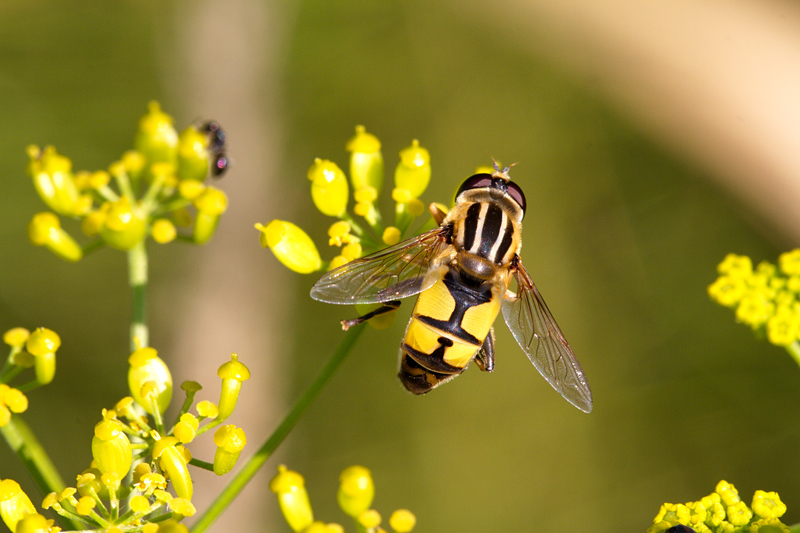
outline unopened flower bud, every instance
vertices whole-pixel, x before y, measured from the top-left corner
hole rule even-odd
[[[44,246],[61,258],[70,261],[77,261],[81,259],[83,252],[77,242],[65,231],[61,227],[60,221],[56,215],[50,212],[41,212],[34,216],[28,226],[28,237],[32,244],[39,246]]]
[[[26,351],[35,357],[35,370],[37,381],[41,384],[46,384],[51,382],[54,377],[56,366],[56,352],[61,344],[60,338],[54,331],[41,327],[33,331],[28,338],[26,342]]]
[[[382,187],[384,168],[383,159],[380,151],[381,143],[375,136],[366,132],[364,126],[356,126],[356,133],[348,142],[346,146],[347,151],[351,152],[350,165],[350,177],[354,190],[358,190],[369,185],[379,193]]]
[[[289,222],[278,220],[274,220],[266,226],[259,224],[255,226],[260,232],[260,240],[262,247],[269,247],[277,258],[287,267],[296,272],[305,274],[317,271],[321,268],[322,262],[316,247],[310,237],[299,227]]]
[[[278,473],[270,482],[270,490],[277,494],[282,513],[293,531],[298,532],[302,531],[313,523],[313,514],[306,489],[304,485],[304,479],[299,473],[289,470],[281,464],[278,468]]]
[[[153,450],[153,458],[159,460],[159,464],[170,480],[175,491],[178,497],[191,500],[193,489],[193,483],[188,469],[187,462],[182,453],[176,446],[179,442],[176,437],[166,436],[156,440]]]
[[[206,187],[204,191],[197,197],[193,200],[193,204],[197,210],[194,229],[194,242],[198,244],[204,244],[213,236],[220,218],[227,209],[228,203],[227,197],[223,191],[212,187]]]
[[[10,479],[0,480],[0,515],[11,532],[15,531],[18,523],[21,520],[27,515],[36,513],[36,510],[31,501],[16,481]]]
[[[54,147],[49,146],[42,150],[35,146],[29,146],[28,153],[30,160],[26,171],[32,176],[36,191],[49,208],[59,214],[67,216],[74,216],[80,214],[81,209],[79,200],[80,195],[75,183],[70,159],[57,153]]]
[[[207,177],[209,170],[208,136],[192,125],[181,132],[178,141],[178,176],[180,180],[193,180],[202,181]]]
[[[173,125],[173,118],[162,111],[158,102],[152,100],[148,105],[148,112],[140,120],[134,144],[136,150],[142,154],[150,163],[161,162],[176,163],[178,135]]]
[[[226,419],[233,411],[237,402],[242,383],[250,378],[250,371],[244,364],[238,361],[238,354],[231,354],[231,360],[222,365],[218,370],[217,374],[222,380],[222,386],[219,404],[219,418],[222,420]]]
[[[394,182],[396,188],[407,189],[413,198],[418,198],[424,192],[428,185],[431,177],[430,156],[428,151],[424,148],[419,146],[419,142],[415,139],[412,144],[400,151],[400,161],[395,170]]]
[[[329,216],[339,217],[343,215],[346,209],[349,195],[348,183],[343,171],[333,162],[317,158],[308,171],[308,178],[312,181],[311,190],[313,202],[322,213]]]
[[[215,454],[213,465],[214,473],[219,476],[223,475],[231,471],[234,467],[246,443],[246,436],[244,430],[233,425],[226,425],[219,428],[214,435],[214,442],[217,447]]]
[[[155,348],[146,347],[135,350],[129,358],[128,385],[133,397],[150,415],[154,414],[156,406],[162,414],[167,408],[170,402],[172,393],[172,379],[168,367],[157,355]],[[142,388],[148,381],[156,385],[154,392],[157,405],[153,405],[151,399],[142,395]]]
[[[374,497],[374,484],[369,470],[361,466],[351,466],[344,470],[340,476],[340,486],[337,495],[339,504],[342,510],[350,516],[357,517],[370,508]]]
[[[92,454],[100,472],[113,472],[122,479],[129,472],[132,462],[132,450],[130,442],[123,430],[120,422],[104,414],[105,419],[96,425],[92,442]]]

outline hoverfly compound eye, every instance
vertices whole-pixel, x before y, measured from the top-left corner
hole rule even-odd
[[[491,174],[485,173],[479,173],[481,174],[476,174],[466,179],[459,188],[456,194],[456,197],[460,196],[465,191],[474,189],[487,187],[491,186],[493,178]]]
[[[522,190],[515,182],[509,181],[507,184],[507,192],[521,208],[524,214],[526,208],[526,201],[525,196]]]

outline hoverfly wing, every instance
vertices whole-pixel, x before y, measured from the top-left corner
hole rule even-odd
[[[414,238],[409,239],[365,257],[354,260],[325,274],[311,289],[311,297],[316,300],[328,303],[341,304],[354,304],[379,303],[415,295],[431,287],[438,279],[440,266],[449,262],[455,254],[455,250],[446,238],[447,229],[437,228]]]
[[[502,305],[504,319],[518,343],[538,371],[556,391],[577,408],[588,413],[592,411],[592,394],[584,373],[580,365],[538,290],[519,260],[514,273],[518,287],[516,295],[506,295]]]

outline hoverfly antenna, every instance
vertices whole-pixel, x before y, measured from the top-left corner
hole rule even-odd
[[[519,162],[515,162],[505,167],[502,172],[503,174],[507,174],[510,169],[518,164],[519,164]]]

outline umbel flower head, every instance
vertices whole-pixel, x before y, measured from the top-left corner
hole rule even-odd
[[[388,225],[377,204],[384,179],[384,164],[380,141],[362,126],[357,126],[355,135],[347,142],[346,148],[349,153],[349,178],[334,161],[316,158],[308,170],[307,176],[311,184],[311,197],[316,208],[323,214],[337,219],[329,228],[329,245],[339,250],[330,261],[323,261],[314,242],[304,230],[289,221],[274,220],[267,224],[256,224],[262,246],[270,249],[283,264],[295,272],[310,273],[333,268],[375,251],[384,246],[396,244],[406,235],[415,219],[425,212],[425,206],[419,199],[427,187],[431,177],[430,155],[416,140],[400,151],[400,160],[395,168],[393,189],[390,194],[395,204],[393,224]],[[353,201],[348,212],[351,196]]]
[[[298,533],[343,533],[344,529],[340,524],[315,521],[304,479],[299,473],[287,469],[284,465],[279,465],[277,475],[270,481],[270,490],[276,494],[282,512],[292,530]],[[354,520],[357,531],[371,533],[386,532],[381,526],[381,515],[370,507],[374,497],[374,484],[369,470],[362,466],[350,466],[340,474],[340,485],[337,498],[341,509]],[[398,509],[392,513],[389,522],[393,532],[400,533],[410,533],[416,525],[416,519],[412,512],[405,509]]]
[[[708,288],[708,293],[712,299],[721,305],[734,309],[737,321],[751,327],[757,335],[765,337],[773,344],[784,347],[796,352],[800,349],[798,342],[800,338],[800,248],[779,255],[778,266],[766,261],[761,262],[754,268],[750,257],[729,253],[717,268],[719,276]]]
[[[789,533],[790,529],[778,519],[786,512],[786,508],[776,492],[755,491],[750,508],[746,505],[733,485],[723,480],[717,484],[715,491],[699,500],[682,504],[664,503],[648,529],[646,533],[659,533],[667,531],[693,531],[697,533]]]
[[[157,102],[150,102],[148,113],[140,119],[133,148],[103,170],[74,172],[72,161],[51,146],[43,148],[31,146],[27,149],[29,160],[27,171],[33,180],[35,189],[50,210],[35,214],[28,226],[28,237],[33,244],[46,247],[64,260],[77,261],[88,251],[103,245],[126,251],[141,245],[149,235],[158,243],[163,244],[179,238],[199,244],[205,243],[213,236],[221,216],[227,208],[227,198],[222,191],[203,182],[209,174],[218,177],[227,166],[225,155],[225,134],[216,122],[189,126],[179,135],[173,125],[173,118],[163,112]],[[64,228],[60,217],[77,219],[84,234],[92,240],[83,246]],[[179,235],[177,227],[191,227],[189,235]]]
[[[75,485],[47,495],[42,504],[43,509],[51,509],[63,517],[87,525],[86,529],[111,532],[144,531],[152,533],[187,530],[179,521],[196,513],[192,500],[194,489],[192,467],[201,467],[222,476],[234,469],[247,440],[244,430],[232,425],[223,426],[212,438],[218,449],[213,462],[194,460],[186,445],[222,423],[223,419],[213,402],[203,401],[195,404],[195,397],[202,388],[197,382],[186,382],[180,386],[186,397],[173,423],[165,423],[163,418],[172,394],[172,380],[169,370],[152,347],[136,349],[129,359],[131,369],[129,380],[132,396],[123,398],[111,409],[103,409],[101,419],[95,426],[91,444],[92,464],[77,476]],[[27,496],[13,480],[0,480],[0,516],[12,530],[22,533],[47,531],[52,522],[30,516],[39,516]],[[219,370],[227,416],[232,414],[241,385],[251,373],[234,354]],[[16,327],[3,335],[6,343],[19,352],[24,348],[36,356],[57,349],[59,342],[45,331],[37,335]],[[4,391],[5,385],[0,385],[0,396]],[[197,415],[188,412],[194,406]]]

